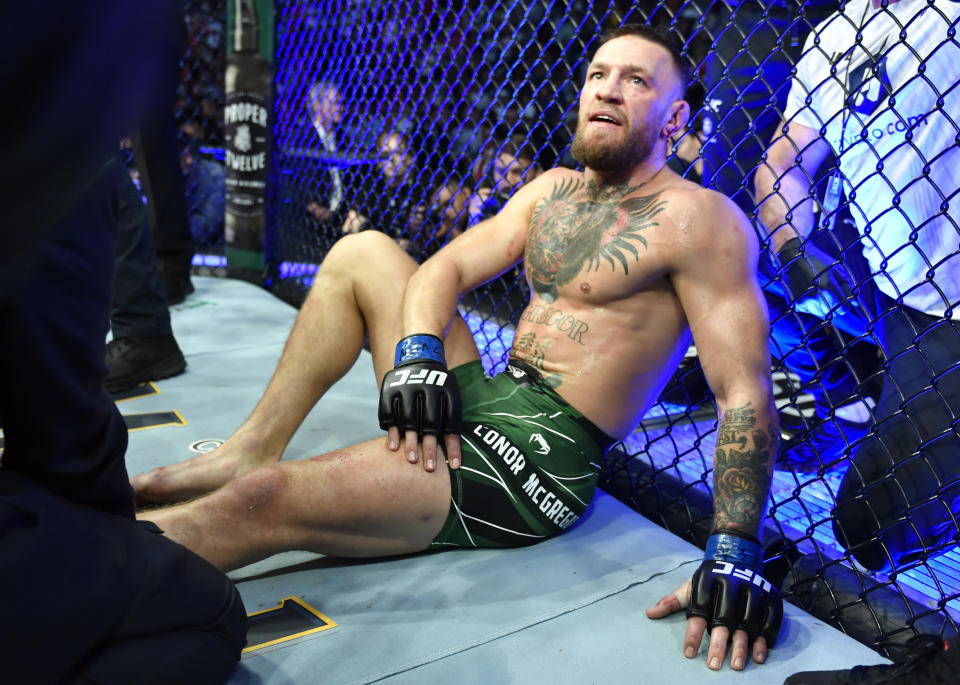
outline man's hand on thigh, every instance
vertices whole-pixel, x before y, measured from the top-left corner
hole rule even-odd
[[[438,451],[439,445],[438,436],[431,434],[425,434],[421,444],[415,431],[405,431],[404,450],[408,461],[412,464],[416,464],[420,459],[421,452],[423,467],[428,471],[433,471],[442,456]],[[459,468],[461,461],[461,450],[459,434],[449,433],[444,436],[444,445],[448,466],[452,469]],[[392,452],[400,448],[399,430],[396,426],[392,426],[388,429],[387,440],[387,446]]]
[[[438,462],[438,437],[443,435],[451,469],[460,466],[459,432],[461,425],[461,403],[459,386],[456,375],[447,368],[442,340],[433,334],[407,336],[397,344],[394,369],[386,373],[381,384],[378,418],[381,428],[388,430],[387,449],[394,451],[399,449],[401,430],[404,435],[404,451],[409,462],[417,463],[422,448],[423,466],[428,471],[434,471]]]

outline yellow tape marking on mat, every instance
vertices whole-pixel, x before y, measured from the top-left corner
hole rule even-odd
[[[180,413],[174,410],[125,414],[122,415],[129,432],[146,429],[169,425],[187,425],[187,423]]]
[[[312,634],[336,627],[337,623],[299,598],[294,596],[282,598],[277,606],[248,614],[248,619],[259,615],[282,610],[286,602],[293,602],[323,623],[322,625],[299,632],[287,635],[261,643],[245,647],[242,651],[243,654]]]
[[[128,390],[110,395],[115,402],[125,401],[158,394],[161,392],[152,381],[148,381]]]

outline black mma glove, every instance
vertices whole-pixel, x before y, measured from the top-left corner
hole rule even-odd
[[[816,310],[806,312],[825,318],[831,311],[837,314],[847,314],[858,309],[854,294],[854,287],[847,269],[841,262],[822,251],[811,240],[803,241],[799,237],[788,240],[776,254],[781,266],[780,275],[790,294],[790,299],[798,305],[803,304]]]
[[[773,647],[781,626],[783,614],[782,600],[777,589],[761,575],[761,549],[758,541],[742,534],[726,531],[714,533],[708,540],[703,563],[693,575],[691,601],[686,613],[687,617],[698,616],[706,619],[708,630],[721,625],[727,627],[732,635],[735,630],[742,629],[748,634],[751,643],[759,636],[765,637],[768,649]]]
[[[449,433],[459,433],[461,429],[461,407],[459,386],[455,375],[447,370],[442,340],[432,335],[412,335],[401,340],[396,349],[395,368],[385,375],[381,388],[378,415],[380,427],[384,430],[396,425],[401,432],[416,431],[421,438],[426,434],[443,435]]]

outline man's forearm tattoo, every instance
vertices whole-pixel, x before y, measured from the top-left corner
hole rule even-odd
[[[642,186],[625,183],[607,186],[572,178],[554,184],[551,194],[539,202],[534,211],[527,245],[526,265],[534,290],[549,304],[556,299],[558,288],[571,282],[585,266],[590,270],[598,270],[603,263],[607,263],[614,272],[620,264],[625,275],[629,274],[629,263],[639,261],[639,247],[646,248],[648,242],[641,232],[659,224],[653,219],[665,209],[666,201],[659,199],[660,193],[628,197]]]
[[[714,464],[714,482],[715,528],[732,529],[753,535],[757,534],[766,503],[772,471],[773,442],[769,428],[759,424],[755,411],[748,402],[746,406],[728,409],[719,422]]]

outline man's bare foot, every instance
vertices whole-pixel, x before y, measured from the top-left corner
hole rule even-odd
[[[160,467],[134,477],[130,479],[138,506],[179,502],[205,494],[220,488],[234,478],[261,465],[278,461],[280,456],[262,455],[255,449],[256,442],[244,439],[235,434],[221,446],[209,452],[166,467]]]

